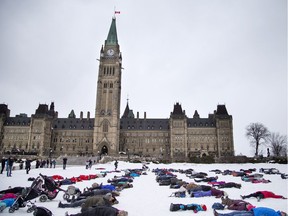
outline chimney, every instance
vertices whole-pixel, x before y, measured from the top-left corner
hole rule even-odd
[[[80,120],[84,119],[83,118],[83,112],[81,110],[80,115]]]
[[[87,114],[87,118],[89,121],[90,117],[90,112],[88,110]]]
[[[144,120],[146,120],[146,112],[144,112]]]
[[[139,120],[139,112],[137,112],[137,120]]]

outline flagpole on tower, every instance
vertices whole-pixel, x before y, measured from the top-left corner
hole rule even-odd
[[[114,5],[114,20],[116,18],[116,14],[120,14],[120,11],[116,11],[116,7]]]

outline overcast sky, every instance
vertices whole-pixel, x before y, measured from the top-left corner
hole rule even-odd
[[[0,0],[0,103],[8,104],[12,116],[22,113],[34,114],[39,104],[49,104],[53,101],[60,117],[67,117],[73,108],[78,118],[81,110],[86,114],[88,110],[94,118],[95,112],[97,79],[100,50],[107,36],[114,12],[114,7],[122,13],[116,17],[118,39],[123,58],[121,116],[129,99],[129,105],[136,115],[137,111],[143,119],[145,111],[148,118],[169,118],[176,102],[180,102],[188,117],[192,117],[196,109],[201,117],[205,118],[216,109],[218,104],[225,104],[229,114],[233,116],[235,153],[251,155],[255,152],[250,146],[245,134],[245,129],[251,122],[261,122],[272,132],[278,132],[283,135],[287,135],[287,0],[147,0],[143,1],[123,0]],[[262,152],[266,155],[266,149]]]

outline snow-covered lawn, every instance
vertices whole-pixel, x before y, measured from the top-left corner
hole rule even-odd
[[[116,208],[128,211],[130,216],[152,216],[188,215],[195,214],[193,211],[185,211],[169,212],[170,203],[180,203],[187,204],[191,203],[204,204],[208,207],[206,212],[201,211],[196,214],[200,215],[213,215],[212,203],[221,202],[221,200],[214,197],[193,198],[189,197],[182,198],[168,197],[176,189],[170,189],[169,186],[160,186],[156,181],[156,177],[152,170],[157,168],[190,169],[200,172],[207,172],[209,177],[217,175],[209,170],[219,169],[223,171],[227,169],[232,170],[239,171],[243,169],[257,168],[255,173],[259,173],[259,168],[275,168],[283,173],[287,173],[287,165],[277,164],[196,164],[184,163],[162,164],[157,164],[149,163],[148,168],[147,175],[142,175],[134,178],[133,184],[133,188],[126,189],[122,190],[120,196],[118,197],[119,203],[115,205]],[[32,182],[27,180],[30,177],[38,177],[39,173],[49,176],[56,175],[60,175],[66,178],[76,177],[80,175],[99,174],[101,170],[97,168],[102,168],[106,171],[110,171],[105,178],[98,178],[91,180],[84,181],[76,183],[75,186],[82,190],[86,187],[90,187],[93,182],[108,184],[107,180],[113,178],[115,175],[120,176],[122,172],[114,172],[114,163],[110,162],[105,164],[94,164],[91,169],[85,169],[85,165],[81,166],[70,166],[68,161],[68,167],[64,171],[60,165],[54,169],[50,168],[32,169],[28,176],[25,170],[14,170],[11,177],[7,177],[5,172],[0,177],[0,190],[7,189],[10,185],[11,187],[22,186],[30,186]],[[287,197],[287,185],[288,179],[283,179],[278,175],[272,175],[264,174],[264,178],[271,181],[271,183],[260,183],[254,184],[250,182],[243,182],[240,177],[234,177],[230,175],[226,175],[218,174],[219,181],[234,182],[243,184],[241,189],[233,188],[224,188],[231,199],[240,199],[240,195],[246,195],[261,190],[267,190],[283,196]],[[59,192],[58,196],[53,200],[42,203],[36,198],[36,205],[46,207],[52,211],[55,216],[64,216],[65,212],[74,213],[80,212],[80,208],[58,208],[59,201],[65,202],[63,199],[63,192]],[[287,199],[264,199],[259,202],[254,198],[250,198],[246,200],[258,207],[269,207],[277,210],[281,210],[287,212]],[[118,170],[132,169],[137,168],[142,168],[142,164],[138,163],[130,163],[119,161]],[[8,213],[8,207],[0,214],[4,215],[32,215],[32,213],[27,213],[27,207],[17,209],[14,213]],[[189,178],[184,174],[175,173],[178,178],[188,182],[194,182],[194,180]],[[68,186],[66,185],[61,187],[65,190]],[[197,184],[206,184],[204,181]]]

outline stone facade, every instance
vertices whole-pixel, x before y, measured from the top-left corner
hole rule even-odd
[[[201,118],[196,110],[192,118],[187,117],[180,103],[175,104],[169,118],[163,119],[148,119],[145,112],[143,118],[139,118],[139,112],[135,118],[133,111],[129,107],[128,102],[122,117],[120,118],[121,84],[122,71],[122,57],[116,31],[116,19],[113,18],[107,38],[104,45],[100,51],[95,118],[91,118],[88,111],[86,119],[81,111],[79,119],[72,110],[67,118],[58,118],[58,114],[54,109],[54,102],[49,106],[41,103],[33,115],[29,118],[25,113],[10,118],[10,111],[7,105],[0,103],[0,145],[2,153],[24,154],[29,153],[47,157],[63,155],[97,155],[101,154],[116,155],[120,152],[124,152],[129,155],[135,155],[153,157],[169,161],[186,161],[190,158],[207,156],[216,157],[234,155],[233,130],[232,116],[228,114],[225,105],[218,105],[216,110],[206,118]]]

